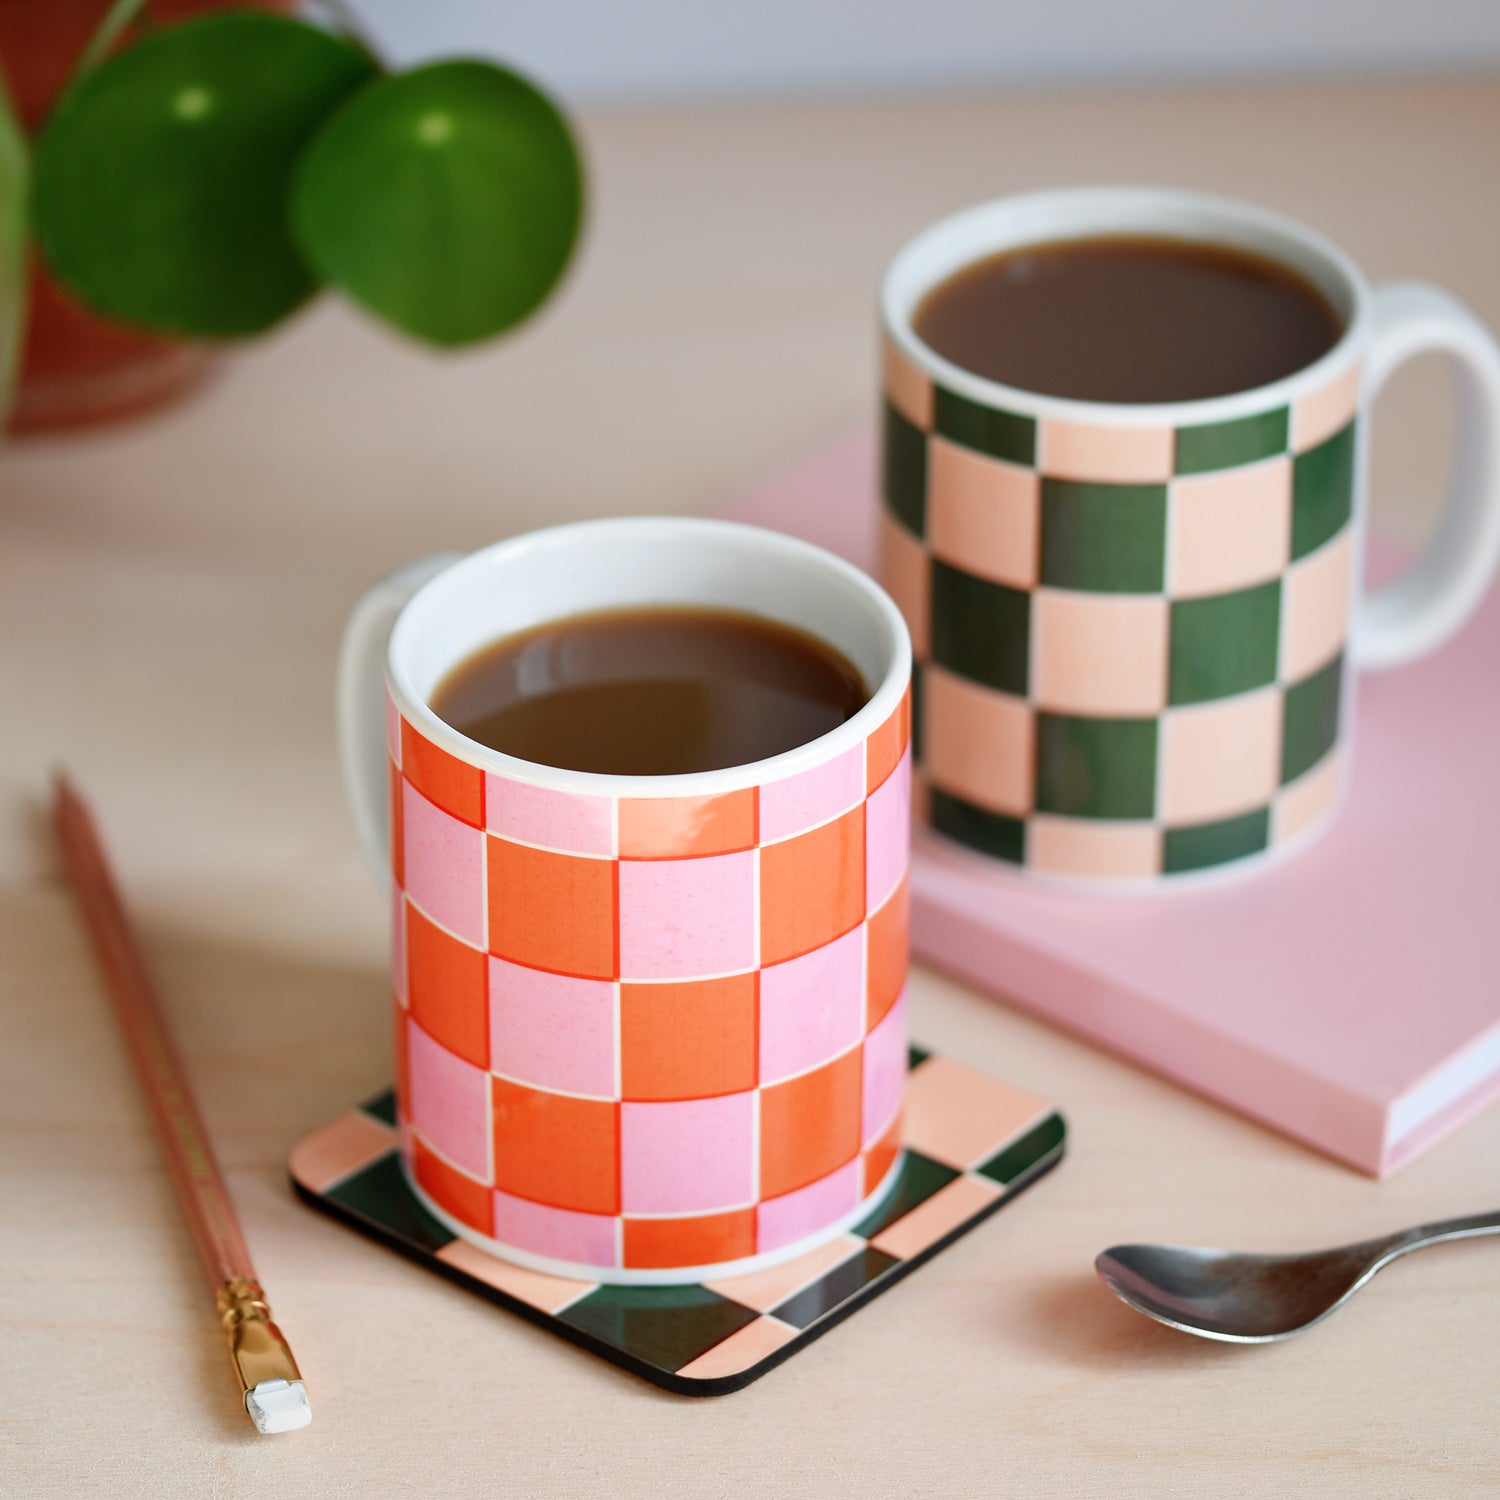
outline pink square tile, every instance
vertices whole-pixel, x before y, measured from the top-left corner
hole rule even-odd
[[[614,806],[612,798],[582,795],[531,785],[489,773],[486,777],[485,806],[489,830],[520,842],[571,853],[610,856],[614,851]]]
[[[621,1192],[624,1213],[685,1213],[746,1205],[755,1199],[754,1185],[756,1094],[747,1092],[700,1100],[654,1103],[626,1102],[621,1105]]]
[[[399,885],[393,881],[390,923],[390,934],[392,958],[392,980],[394,993],[401,1006],[407,1005],[406,904],[403,891]]]
[[[1161,720],[1161,774],[1160,815],[1170,824],[1189,824],[1217,819],[1269,806],[1279,784],[1282,695],[1276,688],[1210,704],[1170,710]]]
[[[1017,587],[1030,587],[1036,582],[1039,564],[1040,480],[1033,470],[981,455],[934,436],[929,442],[929,471],[927,501],[927,536],[933,555],[968,573]]]
[[[613,1216],[587,1213],[546,1206],[497,1190],[493,1192],[494,1237],[513,1248],[537,1255],[586,1265],[618,1267],[616,1220]]]
[[[1038,589],[1034,596],[1032,614],[1034,695],[1040,706],[1061,712],[1091,715],[1147,715],[1159,712],[1166,704],[1168,665],[1169,605],[1164,598]]]
[[[1274,806],[1271,835],[1273,845],[1283,844],[1295,838],[1330,814],[1337,805],[1342,786],[1343,771],[1340,756],[1335,752],[1324,757],[1319,763],[1281,791]]]
[[[871,911],[880,906],[899,883],[908,863],[911,825],[911,753],[908,747],[894,772],[869,797],[866,803],[865,847],[866,911]]]
[[[883,382],[885,393],[894,408],[924,432],[931,429],[934,397],[931,381],[896,348],[888,338],[882,344]]]
[[[1327,385],[1298,400],[1292,410],[1291,439],[1292,450],[1299,453],[1316,446],[1339,431],[1351,421],[1357,412],[1360,382],[1360,371],[1357,365],[1349,368]]]
[[[388,692],[385,699],[387,746],[389,756],[399,769],[401,762],[401,744],[400,713]]]
[[[860,1162],[857,1157],[826,1176],[792,1192],[760,1202],[757,1213],[757,1252],[763,1254],[788,1246],[817,1233],[842,1216],[852,1212],[860,1201]]]
[[[621,860],[619,864],[619,937],[621,977],[628,979],[666,979],[714,976],[751,969],[756,964],[756,850],[712,857],[648,861]]]
[[[1353,544],[1351,530],[1346,528],[1338,537],[1287,570],[1283,593],[1284,625],[1282,643],[1281,676],[1285,682],[1298,682],[1333,659],[1343,648],[1348,630]]]
[[[1096,819],[1078,819],[1037,815],[1027,826],[1027,865],[1047,874],[1086,879],[1138,880],[1153,877],[1161,871],[1161,836],[1159,830],[1149,823],[1113,822]]]
[[[490,957],[489,986],[491,1065],[495,1072],[546,1089],[607,1098],[615,1097],[615,1018],[617,986],[611,982],[558,975]]]
[[[1032,712],[1026,702],[978,686],[932,665],[923,672],[923,750],[925,775],[933,785],[983,807],[1012,815],[1023,815],[1030,811],[1032,798],[1033,737]]]
[[[865,1039],[863,1051],[862,1126],[862,1149],[868,1149],[888,1129],[902,1104],[907,1073],[907,1032],[904,991],[902,996]]]
[[[1285,567],[1289,557],[1292,507],[1292,460],[1283,454],[1245,467],[1173,480],[1169,503],[1169,593],[1174,597],[1196,597],[1241,589],[1275,578]]]
[[[1174,432],[1170,426],[1118,427],[1047,420],[1041,426],[1039,444],[1041,472],[1050,477],[1079,481],[1118,483],[1162,482],[1171,478],[1174,465]]]
[[[804,831],[844,813],[861,801],[864,793],[865,752],[862,744],[821,765],[795,776],[761,786],[759,802],[759,834],[761,843],[771,842]]]
[[[470,944],[482,948],[485,943],[484,912],[484,834],[439,809],[404,779],[402,793],[405,886],[408,896],[435,922]]]
[[[930,642],[930,575],[928,558],[924,546],[882,508],[879,517],[879,579],[900,610],[911,634],[913,650],[919,659],[926,658]]]
[[[759,1078],[762,1083],[772,1082],[830,1061],[860,1039],[864,1006],[864,932],[861,926],[833,942],[800,957],[762,969],[759,979]]]
[[[489,1181],[489,1075],[442,1047],[413,1021],[407,1020],[407,1063],[410,1082],[408,1121],[432,1147],[471,1175],[484,1181]]]

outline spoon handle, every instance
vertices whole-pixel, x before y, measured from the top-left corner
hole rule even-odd
[[[1377,1264],[1382,1265],[1411,1251],[1441,1242],[1491,1234],[1500,1234],[1500,1209],[1418,1225],[1373,1242],[1370,1248],[1377,1253]]]

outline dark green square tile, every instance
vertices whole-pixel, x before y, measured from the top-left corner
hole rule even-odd
[[[931,1056],[931,1052],[915,1044],[909,1044],[908,1049],[908,1070],[914,1070]]]
[[[931,1159],[918,1152],[908,1149],[905,1153],[896,1183],[886,1201],[850,1231],[866,1239],[872,1239],[884,1229],[919,1205],[959,1175],[955,1169]]]
[[[873,1281],[877,1280],[898,1263],[895,1257],[866,1246],[837,1265],[825,1275],[772,1310],[772,1316],[797,1328],[804,1329],[844,1303],[852,1296]]]
[[[398,1154],[395,1149],[324,1194],[326,1198],[371,1220],[403,1239],[434,1252],[452,1242],[456,1237],[430,1214],[413,1195],[400,1168]]]
[[[1095,484],[1046,478],[1042,486],[1041,580],[1045,585],[1104,593],[1160,593],[1164,586],[1166,542],[1167,486]]]
[[[999,1151],[975,1170],[1005,1187],[1015,1181],[1063,1145],[1067,1131],[1060,1115],[1052,1114],[1034,1126],[1022,1136]]]
[[[1341,431],[1317,446],[1297,455],[1293,464],[1293,503],[1291,557],[1295,560],[1315,550],[1336,535],[1348,522],[1352,514],[1356,449],[1355,424],[1351,423]]]
[[[1041,713],[1037,721],[1037,811],[1064,815],[1116,819],[1149,819],[1154,815],[1158,732],[1156,719],[1099,718]]]
[[[1175,473],[1187,475],[1225,469],[1250,464],[1286,451],[1289,431],[1289,411],[1285,407],[1235,420],[1177,429],[1175,436]]]
[[[557,1320],[589,1333],[615,1347],[649,1363],[672,1370],[682,1367],[759,1317],[758,1312],[700,1286],[676,1285],[661,1287],[601,1286],[557,1314]]]
[[[1028,689],[1030,645],[1030,598],[1029,593],[963,572],[935,559],[931,571],[931,660],[969,680],[1023,697]]]
[[[1276,681],[1279,643],[1281,583],[1275,580],[1249,589],[1198,599],[1176,600],[1171,603],[1169,685],[1169,703],[1176,705],[1196,703],[1241,694]]]
[[[937,788],[932,788],[930,800],[930,823],[937,832],[986,854],[1014,863],[1023,863],[1025,855],[1025,825],[1023,820],[977,807]]]
[[[1164,836],[1163,867],[1166,873],[1177,873],[1215,866],[1262,851],[1267,847],[1269,839],[1269,808],[1212,823],[1166,829]]]
[[[1034,418],[988,407],[937,386],[934,391],[934,432],[954,443],[999,459],[1026,466],[1034,465],[1036,446],[1036,423]]]
[[[888,510],[917,538],[925,537],[927,479],[927,435],[887,402],[884,409],[883,438],[883,492]]]
[[[394,1128],[396,1124],[396,1101],[394,1089],[388,1089],[374,1096],[360,1106],[362,1112]]]
[[[1285,691],[1283,717],[1281,780],[1285,785],[1313,767],[1333,748],[1338,736],[1340,721],[1343,659],[1341,655],[1328,665]]]

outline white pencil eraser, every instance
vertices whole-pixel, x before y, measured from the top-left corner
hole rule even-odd
[[[246,1409],[259,1433],[268,1434],[287,1432],[307,1426],[311,1421],[310,1404],[302,1381],[289,1382],[284,1379],[262,1380],[245,1397]]]

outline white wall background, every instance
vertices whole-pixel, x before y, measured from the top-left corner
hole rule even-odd
[[[1480,68],[1500,64],[1500,0],[352,0],[384,52],[401,62],[465,51],[489,53],[511,61],[573,102],[601,102],[895,90],[1096,80],[1208,79]]]

